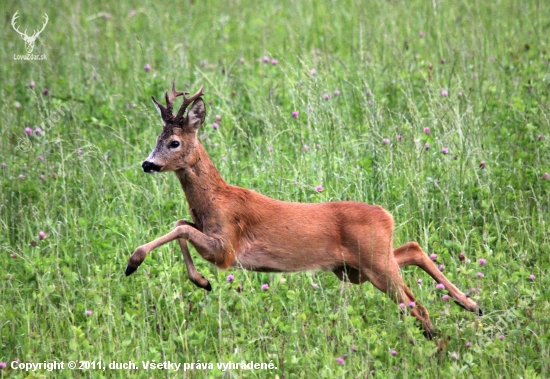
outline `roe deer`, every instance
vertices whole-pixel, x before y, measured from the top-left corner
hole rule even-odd
[[[186,197],[193,222],[178,220],[173,231],[137,248],[130,258],[126,270],[126,275],[132,274],[152,250],[173,240],[178,240],[190,280],[199,287],[211,291],[211,284],[195,268],[187,246],[188,241],[203,258],[220,268],[237,267],[259,272],[293,272],[305,270],[318,270],[331,271],[341,280],[359,284],[368,280],[380,290],[387,293],[396,303],[411,304],[410,313],[421,322],[426,337],[431,338],[434,331],[426,308],[416,303],[415,298],[401,277],[399,268],[411,265],[419,266],[437,282],[443,284],[456,303],[470,311],[482,314],[477,304],[448,280],[415,242],[410,242],[396,249],[392,245],[393,217],[380,206],[348,201],[321,203],[294,203],[275,200],[250,190],[226,184],[197,138],[197,131],[204,121],[206,113],[202,89],[188,99],[185,92],[177,92],[173,83],[171,94],[166,93],[167,107],[152,99],[165,125],[157,140],[156,147],[141,166],[147,173],[174,171],[181,184]],[[174,99],[183,94],[184,101],[176,116],[172,112]],[[188,114],[183,115],[190,104]]]

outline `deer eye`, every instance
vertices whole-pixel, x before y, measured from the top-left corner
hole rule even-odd
[[[169,145],[170,148],[176,148],[180,146],[180,143],[177,141],[172,141]]]

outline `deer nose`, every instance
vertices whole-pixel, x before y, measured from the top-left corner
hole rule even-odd
[[[143,170],[148,173],[158,172],[161,170],[163,166],[160,166],[148,161],[144,161],[142,165]]]

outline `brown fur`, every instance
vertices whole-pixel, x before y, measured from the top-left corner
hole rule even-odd
[[[438,282],[444,284],[451,297],[460,305],[473,312],[480,312],[477,304],[453,285],[426,255],[415,241],[393,249],[393,217],[381,207],[357,202],[297,203],[275,200],[250,190],[230,185],[223,180],[197,138],[197,131],[206,116],[204,102],[200,98],[193,103],[186,118],[176,125],[167,123],[157,141],[157,146],[143,166],[153,164],[160,171],[174,171],[181,184],[188,203],[193,223],[182,220],[177,222],[174,230],[164,236],[137,248],[128,261],[127,276],[135,271],[151,250],[175,239],[179,241],[191,281],[200,287],[210,289],[210,283],[195,268],[185,242],[191,243],[202,257],[221,269],[235,267],[264,272],[293,272],[307,270],[332,271],[342,281],[348,280],[357,284],[368,281],[399,303],[416,302],[415,297],[403,281],[398,268],[410,265],[419,266]],[[421,322],[428,338],[434,333],[427,310],[417,303],[409,312]],[[180,141],[180,147],[174,150],[168,147],[172,141]]]

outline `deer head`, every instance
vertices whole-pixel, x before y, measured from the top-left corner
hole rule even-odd
[[[192,97],[186,98],[187,92],[179,92],[175,90],[175,83],[173,83],[170,96],[166,91],[166,108],[153,97],[151,97],[159,113],[164,124],[163,130],[157,138],[157,143],[154,149],[146,160],[142,163],[143,170],[148,173],[171,171],[176,171],[193,165],[198,159],[194,153],[198,143],[197,134],[199,127],[204,123],[206,112],[204,101],[201,99],[203,86]],[[179,96],[183,96],[184,100],[177,114],[172,113],[174,99]],[[185,111],[190,104],[192,106],[184,117]]]
[[[13,16],[11,24],[14,30],[22,37],[25,42],[26,46],[26,50],[28,54],[31,54],[34,48],[35,41],[47,25],[49,19],[47,14],[44,15],[44,22],[41,30],[34,30],[34,33],[30,36],[26,35],[26,29],[25,32],[20,32],[18,28],[15,23],[18,17],[18,12],[17,10]]]

